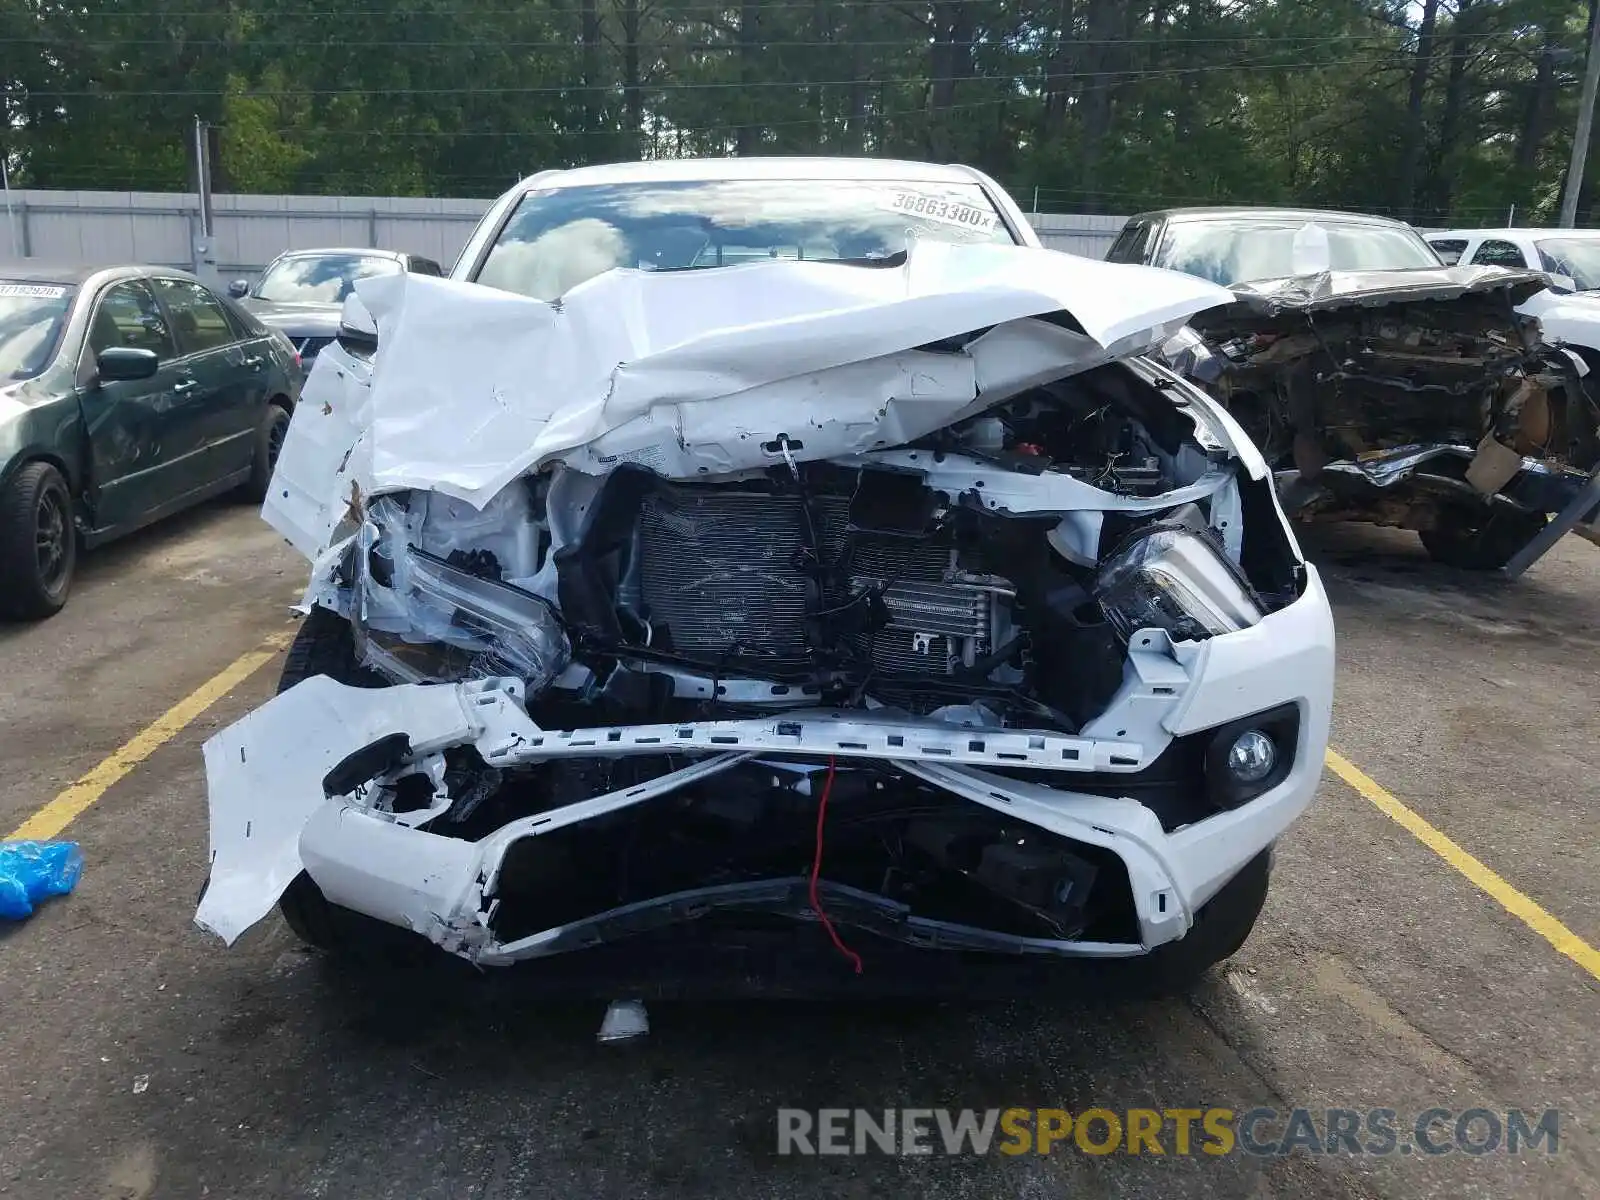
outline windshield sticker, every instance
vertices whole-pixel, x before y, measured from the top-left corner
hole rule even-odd
[[[0,283],[0,297],[20,297],[50,299],[56,299],[66,295],[69,289],[63,286],[10,283]]]
[[[997,223],[996,213],[972,205],[914,192],[897,192],[880,200],[881,207],[913,217],[970,230],[976,233],[991,234]]]

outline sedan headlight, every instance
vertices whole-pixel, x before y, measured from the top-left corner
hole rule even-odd
[[[1198,640],[1246,628],[1262,620],[1262,607],[1236,565],[1226,558],[1209,538],[1189,527],[1170,523],[1147,526],[1133,534],[1100,568],[1095,593],[1109,620],[1125,638],[1141,628],[1161,628],[1175,640]]]

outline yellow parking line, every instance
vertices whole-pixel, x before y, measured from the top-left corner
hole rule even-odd
[[[147,757],[189,725],[209,707],[271,660],[293,638],[290,632],[270,636],[260,648],[244,654],[177,703],[18,826],[5,840],[48,840],[57,836],[73,821]]]
[[[1437,854],[1447,863],[1593,977],[1600,981],[1600,953],[1532,899],[1520,891],[1407,806],[1331,747],[1326,754],[1326,764],[1336,775]]]

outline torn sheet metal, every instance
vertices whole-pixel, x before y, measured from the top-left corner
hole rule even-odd
[[[1145,351],[1169,337],[1195,312],[1230,301],[1231,294],[1203,280],[1159,269],[1100,263],[1034,247],[917,243],[900,267],[872,268],[788,259],[694,273],[610,270],[549,304],[474,284],[407,274],[361,280],[356,290],[378,324],[381,347],[368,382],[335,356],[318,360],[284,449],[264,517],[309,556],[326,545],[343,516],[373,494],[418,487],[458,497],[480,508],[516,476],[558,459],[593,472],[633,460],[674,478],[697,478],[774,465],[780,434],[798,461],[827,458],[912,440],[1037,382]],[[1027,326],[979,339],[966,351],[918,349],[1012,322]],[[1065,312],[1078,329],[1026,318]]]
[[[458,689],[417,687],[370,690],[348,688],[320,675],[273,699],[208,740],[204,747],[209,797],[211,874],[195,916],[196,924],[231,944],[243,931],[266,914],[302,867],[299,844],[302,828],[324,802],[323,779],[351,751],[398,732],[407,735],[414,752],[471,739],[477,729]],[[271,797],[271,804],[256,803],[259,797]]]

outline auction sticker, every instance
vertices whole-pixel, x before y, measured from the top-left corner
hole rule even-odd
[[[912,217],[957,227],[984,234],[992,233],[997,223],[997,216],[993,211],[969,204],[920,193],[902,191],[883,197],[879,206]]]
[[[69,289],[63,286],[13,283],[0,283],[0,297],[18,297],[48,299],[55,299],[64,296]]]

